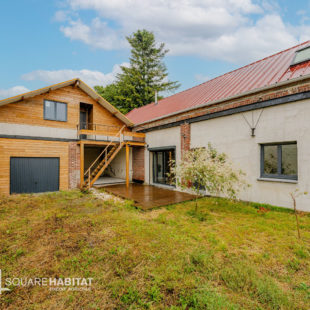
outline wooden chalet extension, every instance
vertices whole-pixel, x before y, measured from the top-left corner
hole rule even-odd
[[[139,159],[140,154],[144,153],[145,140],[145,134],[132,131],[133,123],[120,112],[79,79],[75,79],[53,85],[0,101],[0,157],[1,161],[0,184],[0,194],[40,192],[62,190],[78,187],[85,189],[89,188],[103,176],[121,179],[128,185],[134,179],[142,181],[140,172],[136,171],[132,162]]]

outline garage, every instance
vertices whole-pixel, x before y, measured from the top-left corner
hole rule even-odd
[[[31,157],[10,157],[10,194],[19,193],[36,193],[54,191],[59,191],[59,158],[51,158],[43,157],[45,158]]]

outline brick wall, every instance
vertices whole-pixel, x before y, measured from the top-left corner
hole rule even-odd
[[[132,179],[135,181],[143,181],[144,183],[145,167],[144,156],[145,148],[143,147],[133,147],[132,152],[132,156],[133,160],[132,164],[133,174]]]
[[[191,126],[190,124],[185,122],[185,123],[180,125],[180,129],[181,147],[181,156],[183,157],[184,152],[190,150],[191,145]]]
[[[80,183],[80,148],[77,144],[76,142],[70,142],[69,145],[69,163],[68,167],[69,173],[69,189],[75,188],[79,187]]]

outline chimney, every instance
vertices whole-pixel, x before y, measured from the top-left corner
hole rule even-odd
[[[159,104],[158,103],[158,94],[156,89],[155,91],[155,105]]]

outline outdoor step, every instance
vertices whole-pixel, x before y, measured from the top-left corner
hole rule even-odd
[[[90,175],[93,177],[97,175],[99,173],[100,169],[99,168],[96,172],[96,170]]]

